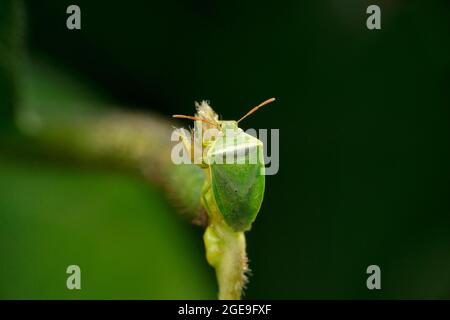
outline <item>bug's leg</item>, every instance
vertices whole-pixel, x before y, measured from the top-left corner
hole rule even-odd
[[[184,131],[179,129],[177,130],[183,144],[190,157],[191,163],[194,163],[194,155],[191,141],[192,141],[191,137],[187,137]]]
[[[202,189],[201,196],[201,201],[208,214],[210,214],[211,210],[209,203],[210,202],[208,196],[211,189],[211,185],[209,176],[207,172],[205,173],[207,173],[204,184]]]

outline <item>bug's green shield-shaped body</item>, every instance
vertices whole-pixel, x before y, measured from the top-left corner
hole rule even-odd
[[[263,143],[259,140],[244,132],[240,129],[236,129],[232,135],[223,135],[218,138],[208,153],[208,157],[210,161],[211,185],[215,200],[220,211],[226,223],[235,231],[244,231],[249,230],[258,213],[262,203],[265,185],[264,166]]]

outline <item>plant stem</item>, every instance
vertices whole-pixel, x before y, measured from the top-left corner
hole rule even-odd
[[[227,225],[212,224],[205,230],[204,238],[207,260],[210,265],[214,267],[216,271],[216,275],[219,287],[219,299],[224,300],[236,300],[241,299],[242,292],[247,280],[245,274],[247,270],[247,264],[245,236],[243,232],[233,232]]]
[[[47,158],[50,156],[67,161],[74,161],[91,165],[105,166],[132,172],[161,187],[180,213],[192,223],[206,226],[207,217],[200,200],[204,176],[203,170],[193,165],[174,165],[171,160],[171,151],[172,143],[170,139],[172,131],[171,123],[164,118],[151,114],[142,114],[126,112],[102,112],[93,114],[88,114],[65,118],[61,117],[51,118],[41,117],[37,126],[21,121],[21,132],[29,139],[28,144]]]

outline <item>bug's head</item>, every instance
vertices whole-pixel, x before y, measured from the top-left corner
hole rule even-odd
[[[238,122],[233,120],[229,121],[220,121],[220,130],[222,130],[233,129],[233,130],[238,128]]]

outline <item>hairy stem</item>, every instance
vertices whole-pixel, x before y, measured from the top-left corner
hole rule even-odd
[[[207,217],[200,200],[204,174],[201,169],[193,165],[174,165],[171,160],[171,137],[172,127],[170,122],[163,118],[152,114],[147,114],[124,112],[103,112],[94,114],[86,114],[82,116],[65,118],[59,117],[53,119],[42,117],[29,123],[27,119],[20,121],[20,127],[31,146],[46,157],[52,156],[67,161],[76,161],[90,165],[106,166],[135,173],[162,187],[169,199],[186,218],[192,223],[206,226]]]
[[[204,239],[207,259],[209,264],[214,267],[216,271],[216,275],[219,287],[219,299],[224,300],[236,300],[241,299],[242,292],[246,282],[247,261],[245,237],[243,232],[234,232],[227,226],[223,224],[212,224],[205,230]]]

